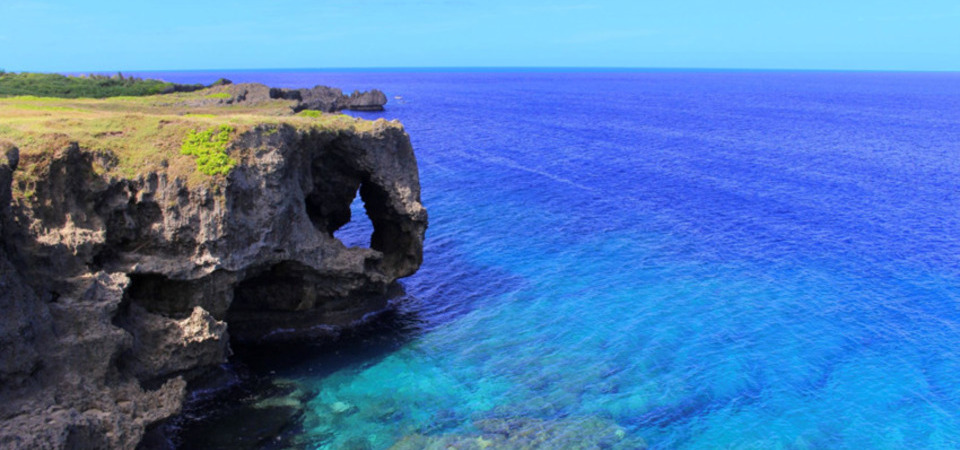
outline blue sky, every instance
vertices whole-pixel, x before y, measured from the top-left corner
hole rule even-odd
[[[0,67],[9,71],[82,71],[289,68],[406,67],[602,67],[920,70],[960,70],[960,0],[873,1],[643,0],[335,0],[135,1],[0,0]]]

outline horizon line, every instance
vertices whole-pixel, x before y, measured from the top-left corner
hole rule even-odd
[[[960,73],[960,69],[955,70],[947,69],[851,69],[829,68],[773,68],[751,67],[650,67],[628,66],[392,66],[380,67],[298,67],[232,68],[166,69],[107,69],[85,70],[62,70],[50,71],[10,70],[6,72],[58,73],[63,74],[134,72],[257,72],[280,71],[331,72],[415,72],[422,71],[453,72],[457,71],[548,72],[662,72],[824,72],[833,73],[844,72],[867,73]]]

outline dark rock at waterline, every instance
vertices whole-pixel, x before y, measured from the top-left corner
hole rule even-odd
[[[305,444],[299,440],[301,434],[306,401],[317,394],[292,380],[278,379],[271,380],[252,374],[242,367],[231,364],[227,372],[240,371],[233,374],[241,380],[225,388],[215,387],[216,393],[203,392],[199,396],[195,390],[190,402],[186,404],[184,413],[159,424],[148,432],[139,446],[141,450],[206,449],[272,449],[303,448]],[[191,388],[197,388],[197,380],[191,380]]]
[[[303,410],[289,406],[269,406],[267,407],[251,407],[235,409],[211,421],[202,434],[192,435],[180,445],[180,449],[253,449],[288,448],[291,439],[285,432],[296,426]]]

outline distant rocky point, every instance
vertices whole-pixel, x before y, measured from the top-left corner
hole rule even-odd
[[[291,108],[295,112],[310,110],[325,112],[335,112],[345,110],[368,111],[382,111],[388,100],[385,94],[381,91],[376,89],[364,92],[355,91],[348,95],[343,94],[341,89],[319,85],[308,89],[295,89],[273,88],[258,83],[245,83],[241,84],[223,84],[213,86],[209,95],[197,106],[216,103],[225,104],[259,104],[267,101],[281,99],[295,101]]]

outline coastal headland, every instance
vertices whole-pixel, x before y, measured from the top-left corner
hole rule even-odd
[[[102,98],[0,97],[0,335],[0,448],[135,448],[151,425],[181,412],[190,381],[223,364],[231,354],[231,341],[281,345],[285,342],[321,339],[388,307],[388,291],[397,279],[413,274],[420,266],[428,214],[421,203],[418,169],[409,137],[398,122],[360,120],[334,112],[344,109],[378,110],[387,100],[381,91],[345,95],[333,88],[281,90],[255,84],[222,84],[204,89],[160,95]],[[369,248],[344,246],[333,233],[351,220],[350,205],[359,194],[374,228]]]

